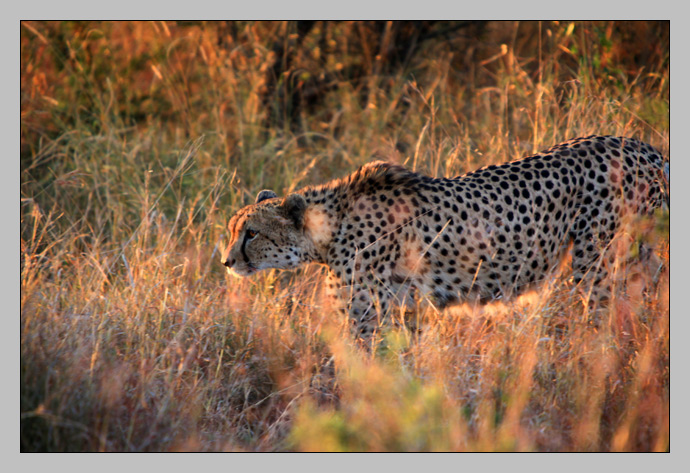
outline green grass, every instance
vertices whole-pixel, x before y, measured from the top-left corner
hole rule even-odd
[[[354,348],[345,321],[320,300],[321,268],[308,266],[293,273],[271,271],[243,280],[228,277],[219,263],[227,218],[265,187],[282,193],[344,175],[374,158],[392,160],[428,174],[450,176],[538,151],[562,140],[593,133],[632,136],[650,143],[669,155],[669,23],[399,23],[25,23],[21,30],[21,451],[353,451],[666,451],[669,447],[669,361],[668,214],[661,215],[648,237],[664,265],[659,274],[617,261],[619,280],[628,279],[629,294],[619,291],[597,327],[591,324],[566,269],[535,294],[501,305],[422,311],[419,335],[404,327],[391,330],[372,354]],[[645,295],[634,291],[641,281],[650,289]]]

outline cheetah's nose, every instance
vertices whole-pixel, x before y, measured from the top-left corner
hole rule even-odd
[[[228,257],[222,264],[229,268],[233,267],[234,261],[232,258]]]

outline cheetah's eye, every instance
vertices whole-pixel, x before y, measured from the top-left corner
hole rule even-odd
[[[246,234],[248,239],[252,239],[256,237],[258,234],[259,233],[251,229],[248,229]]]

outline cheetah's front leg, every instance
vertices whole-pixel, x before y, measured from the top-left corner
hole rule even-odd
[[[333,273],[329,272],[326,282],[326,292],[329,302],[342,313],[347,312],[350,322],[350,327],[353,334],[367,346],[370,342],[372,337],[382,324],[386,323],[387,319],[386,315],[389,307],[389,297],[383,291],[378,291],[374,285],[359,281],[349,285],[344,283]]]

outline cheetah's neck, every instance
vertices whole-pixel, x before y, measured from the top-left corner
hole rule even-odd
[[[313,243],[314,249],[309,255],[314,262],[326,264],[328,252],[338,230],[342,217],[344,190],[341,183],[335,182],[323,186],[306,188],[297,192],[305,196],[307,207],[304,214],[304,231]]]
[[[329,250],[336,238],[345,215],[352,210],[351,207],[360,195],[370,193],[374,190],[393,185],[403,185],[407,180],[417,175],[400,166],[379,161],[374,161],[363,166],[353,173],[341,179],[337,179],[321,186],[305,188],[297,192],[305,197],[307,208],[304,215],[304,225],[305,233],[313,242],[314,248],[313,261],[326,264]]]

